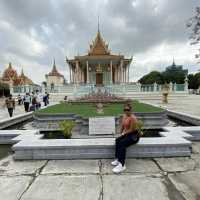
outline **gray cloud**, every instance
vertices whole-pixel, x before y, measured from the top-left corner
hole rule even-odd
[[[195,61],[193,55],[187,56],[193,53],[192,47],[190,52],[188,46],[184,52],[180,49],[175,49],[179,46],[182,47],[187,44],[188,38],[188,32],[185,25],[187,20],[193,15],[194,9],[199,3],[195,0],[176,0],[172,1],[164,0],[129,0],[125,1],[121,0],[96,0],[92,1],[86,0],[78,0],[74,1],[64,0],[57,1],[53,0],[20,0],[14,1],[0,0],[0,70],[2,71],[6,64],[11,61],[20,68],[22,66],[26,69],[27,73],[37,82],[44,80],[44,74],[49,72],[52,66],[52,61],[55,57],[59,69],[68,77],[68,70],[65,61],[65,56],[72,57],[78,54],[83,54],[87,52],[89,44],[96,34],[97,28],[97,19],[100,14],[100,29],[105,39],[114,53],[122,53],[128,56],[134,55],[137,62],[132,64],[131,77],[133,81],[153,69],[162,70],[165,66],[170,64],[173,56],[180,62],[188,67],[189,65],[193,66],[190,71],[196,69]],[[171,50],[167,50],[167,54],[163,50],[161,54],[158,49],[155,53],[154,48],[164,45],[164,48],[171,46]],[[186,55],[182,58],[182,54]],[[35,71],[40,73],[34,73]]]

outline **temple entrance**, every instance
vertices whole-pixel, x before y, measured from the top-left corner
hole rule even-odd
[[[96,73],[96,85],[103,85],[103,73]]]

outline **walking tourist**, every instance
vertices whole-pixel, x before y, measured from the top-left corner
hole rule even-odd
[[[39,90],[37,90],[36,93],[36,100],[37,104],[36,102],[36,108],[37,110],[41,108],[41,103],[42,97],[39,92]]]
[[[29,111],[29,107],[31,102],[31,97],[29,93],[26,93],[25,97],[24,95],[24,104],[25,112],[28,112]]]
[[[125,164],[126,152],[126,148],[133,144],[137,143],[139,140],[139,134],[136,128],[137,119],[133,113],[132,115],[132,108],[130,104],[126,104],[124,107],[124,111],[125,113],[122,120],[121,131],[121,136],[117,138],[116,137],[115,156],[115,160],[112,162],[110,163],[114,166],[115,166],[112,171],[115,173],[119,173],[125,170],[126,168]]]
[[[44,106],[47,106],[49,103],[49,95],[46,91],[45,94],[43,97]]]
[[[30,111],[35,111],[37,106],[37,103],[36,98],[33,94],[32,99],[32,103],[30,107]]]
[[[17,98],[18,100],[18,105],[21,105],[22,103],[22,98],[20,94],[19,94]]]
[[[8,110],[9,116],[12,117],[13,115],[13,111],[15,108],[15,100],[13,99],[11,93],[9,96],[5,101],[6,106]]]

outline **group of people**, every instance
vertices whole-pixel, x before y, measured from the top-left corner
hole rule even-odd
[[[31,93],[26,93],[23,97],[19,94],[17,98],[18,102],[18,105],[24,105],[24,108],[25,112],[33,111],[37,110],[41,108],[41,103],[43,100],[44,106],[47,106],[49,103],[49,94],[47,92],[43,95],[40,94],[39,91],[35,91],[37,92],[33,92],[30,94]],[[15,108],[15,100],[12,96],[11,93],[8,98],[5,100],[5,104],[8,110],[9,116],[11,117],[13,116],[13,112]]]
[[[126,151],[127,147],[128,147],[138,142],[140,138],[140,134],[136,127],[137,121],[137,117],[133,114],[132,110],[132,106],[130,104],[126,104],[124,107],[124,114],[122,119],[121,128],[121,136],[115,139],[115,160],[110,164],[114,166],[113,171],[115,173],[119,173],[123,172],[126,168],[125,165]],[[23,101],[24,106],[26,113],[30,110],[35,110],[40,108],[41,106],[41,98],[37,92],[36,93],[36,94],[32,93],[32,96],[28,93],[24,96]],[[6,98],[6,103],[10,117],[12,117],[13,111],[15,107],[15,101],[12,97],[12,94],[7,100]],[[49,95],[46,93],[43,97],[43,101],[45,106],[49,104]],[[32,101],[32,105],[30,107],[30,105]],[[35,108],[30,108],[33,107]]]

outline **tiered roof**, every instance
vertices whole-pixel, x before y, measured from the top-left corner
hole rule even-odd
[[[89,49],[88,54],[80,56],[75,56],[74,59],[66,59],[66,62],[72,66],[76,67],[75,66],[77,59],[78,61],[93,60],[95,63],[95,61],[106,60],[108,61],[111,60],[118,62],[122,59],[124,60],[125,65],[128,65],[132,60],[132,58],[128,59],[123,57],[125,56],[121,55],[117,55],[111,54],[111,52],[108,47],[108,45],[104,40],[99,30],[99,28],[96,35],[96,36],[94,40],[90,45]]]
[[[106,44],[106,43],[103,39],[99,30],[98,31],[96,37],[92,44],[90,46],[90,51],[89,49],[88,55],[110,55],[110,50],[108,48],[108,44]]]
[[[9,63],[9,65],[7,69],[5,69],[5,71],[3,73],[2,80],[5,81],[15,80],[18,76],[17,71],[14,69],[13,68],[11,63]]]
[[[55,60],[54,61],[53,67],[51,72],[46,75],[50,76],[54,76],[63,77],[63,75],[59,73],[56,67]]]
[[[17,71],[14,69],[13,68],[11,63],[9,63],[9,65],[7,69],[5,69],[4,73],[3,71],[2,81],[4,82],[8,82],[13,85],[15,86],[22,85],[29,85],[34,84],[32,80],[26,76],[25,75],[22,69],[21,75],[18,76]]]

